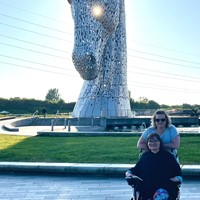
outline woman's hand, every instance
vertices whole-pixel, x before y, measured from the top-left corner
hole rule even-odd
[[[128,177],[132,177],[133,175],[129,169],[125,174],[127,178]]]
[[[170,178],[170,180],[174,182],[179,182],[179,179],[176,177]]]
[[[183,180],[181,176],[176,176],[169,179],[172,181],[178,183],[182,183]]]

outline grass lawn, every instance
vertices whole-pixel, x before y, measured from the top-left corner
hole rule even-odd
[[[138,156],[139,152],[136,148],[136,144],[139,136],[131,136],[117,137],[106,136],[92,137],[87,136],[71,137],[44,137],[38,136],[34,137],[16,136],[6,135],[0,134],[0,161],[13,161],[36,162],[64,162],[87,163],[108,163],[129,164],[134,163],[138,160]],[[181,138],[181,146],[178,150],[181,164],[200,164],[200,136],[185,136]]]

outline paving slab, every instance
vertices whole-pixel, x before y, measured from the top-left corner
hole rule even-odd
[[[75,176],[53,175],[36,174],[10,173],[0,174],[0,199],[3,200],[69,200],[115,200],[129,200],[132,194],[132,188],[129,186],[127,184],[123,177],[93,176]],[[185,179],[181,187],[181,200],[189,200],[187,199],[200,200],[200,180],[192,179]]]

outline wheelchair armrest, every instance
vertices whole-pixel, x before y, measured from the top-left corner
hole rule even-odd
[[[180,187],[182,183],[180,181],[176,182],[173,182],[172,180],[173,185]]]
[[[143,181],[142,179],[137,176],[127,176],[126,178],[125,176],[126,182],[127,180],[128,185],[134,186],[140,182]]]

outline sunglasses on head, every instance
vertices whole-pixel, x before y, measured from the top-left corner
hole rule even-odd
[[[155,119],[156,122],[165,122],[167,120],[164,118],[160,118],[162,119]]]

